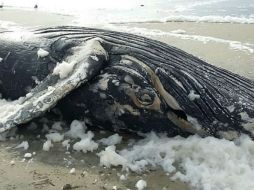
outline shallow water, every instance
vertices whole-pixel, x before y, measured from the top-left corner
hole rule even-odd
[[[114,22],[155,21],[170,20],[174,19],[187,20],[196,16],[200,17],[207,16],[213,16],[209,19],[211,20],[215,17],[222,21],[226,16],[235,17],[231,21],[239,22],[239,17],[250,22],[254,22],[254,1],[250,0],[205,0],[207,1],[201,0],[137,0],[121,1],[113,0],[101,1],[97,0],[91,1],[76,0],[72,1],[65,1],[57,0],[53,1],[47,0],[27,0],[23,1],[15,0],[2,0],[4,6],[9,6],[19,8],[21,7],[31,9],[37,4],[40,10],[55,12],[63,14],[75,15],[79,18],[79,22],[87,24],[96,22],[97,23]]]

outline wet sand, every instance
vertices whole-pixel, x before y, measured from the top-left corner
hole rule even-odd
[[[99,166],[99,162],[97,154],[101,149],[98,150],[94,153],[80,153],[73,151],[66,153],[65,149],[59,144],[54,144],[54,147],[48,152],[42,151],[42,144],[46,138],[37,139],[26,134],[22,140],[9,140],[4,142],[0,142],[0,189],[7,189],[11,190],[18,189],[22,190],[37,189],[47,190],[60,189],[65,185],[70,184],[75,189],[112,189],[113,186],[117,186],[117,189],[135,189],[135,183],[140,179],[146,180],[148,184],[148,189],[165,190],[186,190],[191,189],[187,184],[177,181],[171,181],[169,176],[159,168],[148,171],[141,174],[131,173],[126,181],[119,180],[119,174],[126,174],[119,168],[110,169]],[[227,43],[219,43],[212,41],[204,43],[200,41],[181,38],[167,35],[158,36],[147,36],[159,40],[182,49],[203,59],[210,63],[230,70],[241,75],[254,79],[254,54],[248,52],[230,49]],[[116,29],[123,26],[144,28],[149,29],[158,29],[165,32],[180,29],[185,30],[188,35],[208,36],[227,40],[238,41],[242,43],[254,43],[253,33],[254,29],[254,25],[237,24],[205,23],[199,23],[171,22],[169,23],[141,23],[115,24]],[[30,11],[12,10],[0,10],[0,20],[16,22],[24,26],[42,26],[71,25],[75,19],[69,16],[46,13],[34,10]],[[15,149],[13,148],[24,140],[27,140],[31,146],[27,151]],[[32,159],[22,160],[25,152],[36,152]],[[75,174],[70,174],[69,170],[74,167],[76,168]],[[16,164],[11,164],[12,159]],[[129,135],[123,138],[128,139]],[[95,132],[96,136],[99,132]]]
[[[22,190],[31,190],[35,189],[48,190],[58,190],[69,184],[72,188],[70,189],[112,190],[114,185],[120,190],[135,189],[135,185],[138,180],[142,179],[147,181],[148,187],[145,189],[152,190],[156,189],[163,190],[189,190],[188,185],[179,181],[174,181],[170,180],[170,176],[157,167],[157,169],[153,168],[139,174],[137,173],[123,171],[120,167],[107,168],[99,165],[99,158],[95,154],[103,150],[102,146],[95,152],[86,154],[74,151],[67,152],[65,148],[59,143],[54,143],[54,147],[48,152],[42,150],[42,146],[45,141],[44,138],[36,139],[32,133],[26,132],[23,139],[24,140],[28,140],[30,146],[28,150],[16,149],[15,148],[22,140],[9,140],[4,142],[0,142],[0,189],[4,189],[13,190],[17,189]],[[28,152],[31,153],[35,152],[31,159],[24,159],[24,154]],[[125,146],[129,137],[127,134],[124,141],[120,146]],[[120,175],[124,174],[128,176],[126,180],[120,180]],[[69,174],[72,168],[76,169],[75,174]],[[101,136],[98,131],[94,131],[97,137]],[[106,136],[110,135],[108,132]]]
[[[165,23],[139,23],[119,24],[116,26],[124,27],[128,27],[131,32],[133,30],[130,28],[138,28],[137,30],[137,34],[146,36],[163,42],[168,44],[179,48],[204,60],[209,63],[228,70],[251,79],[254,79],[254,52],[245,51],[245,50],[234,49],[230,47],[230,43],[239,42],[243,45],[251,44],[247,46],[254,49],[254,39],[253,34],[254,28],[254,24],[243,24],[221,23],[206,23],[184,22],[169,22]],[[178,34],[174,36],[165,34],[159,35],[158,31],[158,35],[149,35],[149,31],[155,30],[162,32],[169,32],[180,29],[185,31],[184,35]],[[204,42],[207,38],[208,36],[208,40]]]
[[[22,26],[35,27],[37,26],[46,27],[58,25],[70,25],[75,18],[67,15],[56,14],[35,10],[37,9],[31,10],[27,10],[11,9],[7,9],[3,8],[5,9],[0,9],[0,20],[4,21],[13,22],[17,23]]]

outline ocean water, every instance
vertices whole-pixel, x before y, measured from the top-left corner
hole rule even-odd
[[[130,0],[126,1],[122,0],[109,0],[105,1],[97,0],[89,1],[91,0],[71,0],[73,1],[51,0],[2,0],[3,5],[14,8],[20,8],[33,9],[34,5],[37,4],[40,10],[54,12],[64,14],[73,15],[77,17],[77,21],[83,24],[100,23],[125,22],[148,22],[163,21],[161,22],[170,21],[196,21],[221,22],[254,23],[254,0]]]

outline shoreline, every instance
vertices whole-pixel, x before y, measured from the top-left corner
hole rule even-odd
[[[216,66],[223,68],[232,72],[248,78],[254,81],[254,72],[252,68],[254,68],[254,39],[252,34],[254,30],[254,24],[233,24],[225,23],[221,24],[215,23],[205,23],[171,22],[169,23],[146,23],[138,24],[128,23],[116,25],[114,29],[124,32],[128,32],[147,37],[160,41],[172,46],[176,47],[196,56],[205,61]]]

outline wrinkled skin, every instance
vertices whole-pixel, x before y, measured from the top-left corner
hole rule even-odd
[[[91,124],[108,129],[141,132],[155,131],[160,132],[167,132],[170,136],[177,135],[186,135],[192,133],[196,133],[202,136],[212,135],[218,137],[223,137],[231,139],[237,137],[241,132],[252,136],[252,129],[254,114],[254,82],[250,80],[227,71],[208,64],[201,60],[176,48],[167,45],[160,42],[129,34],[93,29],[74,27],[58,27],[34,31],[36,40],[25,40],[14,41],[10,39],[0,39],[0,57],[5,58],[0,64],[0,91],[3,97],[14,100],[24,95],[37,86],[36,81],[44,81],[54,68],[57,62],[61,62],[75,53],[72,48],[78,46],[88,40],[99,37],[101,45],[107,53],[107,58],[102,60],[99,67],[95,64],[96,57],[90,69],[91,76],[76,89],[72,90],[55,105],[62,113],[65,119],[86,119]],[[47,57],[37,59],[36,54],[39,47],[51,53]],[[192,91],[198,96],[192,100],[189,95]]]

